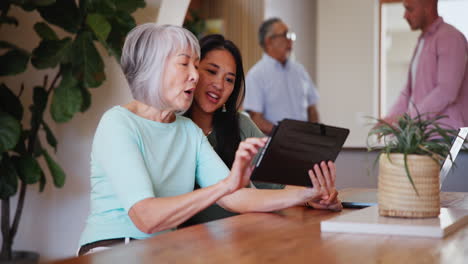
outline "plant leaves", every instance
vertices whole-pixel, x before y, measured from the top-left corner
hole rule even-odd
[[[54,3],[54,4],[43,7],[38,7],[37,9],[41,15],[46,21],[50,23],[58,26],[62,28],[71,33],[76,33],[80,27],[84,18],[80,16],[80,13],[75,1],[76,0],[61,0]]]
[[[29,54],[25,51],[21,49],[13,49],[0,56],[0,76],[15,75],[23,72],[26,70],[29,59]]]
[[[106,42],[107,43],[105,46],[110,54],[116,57],[117,60],[120,60],[121,52],[127,33],[136,26],[135,21],[132,16],[124,12],[120,11],[115,13],[117,14],[111,18],[107,18],[112,27],[111,32],[110,32]]]
[[[1,84],[0,85],[0,110],[9,114],[15,118],[19,121],[22,120],[23,114],[23,107],[20,101],[16,95],[3,83]]]
[[[44,110],[45,110],[48,99],[48,95],[44,87],[39,86],[35,86],[33,92],[33,104],[30,109],[32,113],[31,124],[32,131],[38,129],[40,124],[41,124],[43,117]]]
[[[82,102],[82,95],[80,90],[77,84],[77,80],[73,77],[69,68],[63,69],[62,79],[59,86],[54,90],[54,92],[50,109],[52,117],[56,122],[65,122],[71,119],[75,113],[79,112],[81,108]]]
[[[6,41],[0,40],[0,49],[18,49],[15,45]]]
[[[49,27],[50,26],[43,22],[39,22],[34,25],[34,29],[39,36],[44,40],[58,40],[58,38],[56,34],[53,30],[53,29]]]
[[[46,138],[49,145],[53,147],[55,152],[57,151],[57,140],[49,126],[43,121],[42,120],[42,124],[44,129],[46,133]]]
[[[91,94],[87,88],[82,85],[80,85],[80,88],[82,95],[83,100],[82,105],[80,111],[83,112],[87,111],[91,105],[91,99],[92,101]]]
[[[88,7],[88,12],[93,13],[98,13],[103,15],[107,17],[113,16],[115,13],[117,9],[113,0],[102,0],[98,1],[90,1]]]
[[[102,41],[100,42],[105,42],[110,32],[111,28],[111,26],[104,16],[100,15],[102,14],[92,13],[94,14],[88,14],[86,21],[88,26],[92,29],[94,33],[98,40]]]
[[[22,9],[29,12],[30,11],[32,11],[36,9],[36,7],[33,2],[33,0],[13,0],[12,3],[13,1],[16,5],[20,5]]]
[[[0,25],[3,24],[8,24],[18,26],[18,21],[15,17],[7,16],[0,16]]]
[[[44,150],[43,148],[39,137],[38,136],[34,142],[33,151],[33,157],[37,158],[38,157],[42,155]]]
[[[124,11],[130,14],[134,12],[139,8],[143,8],[147,5],[146,4],[144,0],[114,0],[115,5],[118,10]]]
[[[68,37],[61,40],[43,40],[38,47],[33,50],[31,61],[33,65],[38,69],[53,68],[55,67],[67,57],[68,52],[70,52],[71,45],[72,43],[71,39]]]
[[[55,0],[32,0],[35,5],[38,6],[47,6],[55,3],[57,1]],[[58,0],[60,1],[62,0]]]
[[[18,184],[18,175],[16,170],[9,156],[5,153],[4,153],[0,162],[0,199],[6,199],[12,196],[17,192]]]
[[[13,157],[20,179],[27,184],[33,184],[38,182],[42,171],[36,159],[30,155],[23,155],[25,156],[17,157]]]
[[[411,184],[417,195],[418,197],[419,195],[419,193],[411,176],[408,165],[407,156],[408,155],[407,153],[403,153],[404,155],[404,165],[406,173],[407,176]]]
[[[27,138],[29,137],[30,131],[28,130],[23,130],[21,133],[20,138],[14,149],[15,152],[21,155],[25,155],[27,152],[25,143]]]
[[[84,86],[88,88],[91,87],[96,87],[100,86],[105,79],[104,68],[104,64],[100,55],[96,49],[93,42],[92,37],[92,33],[88,31],[84,31],[78,35],[73,44],[72,54],[71,59],[73,62],[73,71],[76,76],[82,76],[84,81]]]
[[[63,170],[50,156],[45,150],[44,154],[48,167],[53,178],[53,181],[55,186],[60,188],[64,185],[66,176]]]
[[[46,180],[45,175],[43,171],[42,170],[40,175],[39,182],[39,192],[43,192],[44,189],[46,184]]]
[[[21,126],[18,120],[8,114],[4,112],[0,112],[0,152],[4,152],[13,149],[17,143],[20,137],[21,133]]]
[[[48,95],[47,92],[44,87],[40,86],[35,86],[33,92],[33,102],[35,106],[39,112],[43,112],[45,109],[46,108]]]

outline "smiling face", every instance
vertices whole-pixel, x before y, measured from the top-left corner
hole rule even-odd
[[[233,56],[226,50],[212,50],[206,54],[206,55],[200,63],[199,70],[200,78],[195,93],[195,101],[194,106],[205,113],[212,114],[218,109],[222,107],[226,102],[232,93],[234,88],[234,84],[236,79],[236,64]]]
[[[166,67],[163,78],[163,83],[161,93],[163,100],[167,106],[166,110],[179,111],[186,111],[190,106],[192,102],[195,89],[199,78],[198,69],[199,59],[196,54],[189,50],[185,50],[176,52],[168,57]]]

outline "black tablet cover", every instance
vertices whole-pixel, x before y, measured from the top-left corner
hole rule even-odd
[[[253,181],[269,182],[290,185],[313,186],[308,175],[308,170],[313,168],[313,164],[317,164],[323,161],[335,161],[349,133],[349,129],[330,126],[321,124],[287,119],[283,119],[273,130],[266,146],[262,149],[254,160],[255,166],[251,179]]]

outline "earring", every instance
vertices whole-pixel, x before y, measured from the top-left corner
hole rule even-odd
[[[223,104],[222,112],[227,112],[226,106],[227,105]]]

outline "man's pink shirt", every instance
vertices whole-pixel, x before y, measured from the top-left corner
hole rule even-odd
[[[446,24],[440,16],[429,28],[428,30],[419,37],[418,44],[424,38],[424,44],[420,55],[415,78],[415,87],[411,82],[411,66],[408,75],[408,79],[407,83],[390,112],[390,116],[401,115],[407,112],[411,116],[415,116],[419,113],[430,113],[430,117],[437,115],[445,115],[449,117],[440,121],[454,128],[468,126],[468,44],[466,39],[461,32],[447,23]]]

